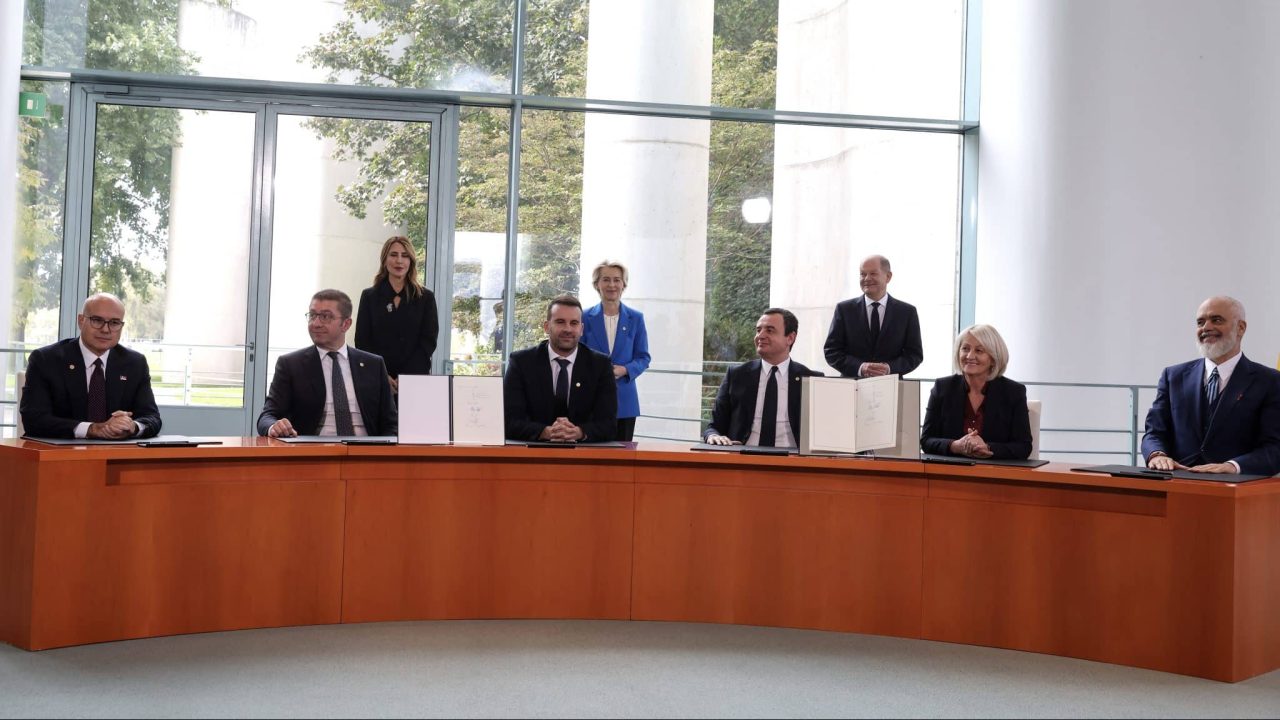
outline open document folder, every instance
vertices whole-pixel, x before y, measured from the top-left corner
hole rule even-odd
[[[825,453],[853,453],[893,447],[898,444],[898,374],[863,379],[807,377],[802,380],[800,454]]]

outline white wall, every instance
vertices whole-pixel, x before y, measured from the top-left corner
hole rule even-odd
[[[1241,299],[1250,313],[1244,353],[1274,367],[1280,348],[1280,152],[1275,121],[1280,115],[1280,3],[1258,0],[984,0],[976,318],[997,325],[1012,348],[1009,374],[1017,379],[1154,384],[1163,366],[1195,357],[1192,317],[1203,297],[1223,292]]]

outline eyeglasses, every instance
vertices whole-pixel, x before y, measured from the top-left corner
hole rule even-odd
[[[332,322],[339,317],[333,313],[327,311],[318,313],[309,311],[303,315],[310,322],[315,321],[319,321],[325,324]]]
[[[117,319],[108,319],[97,316],[90,316],[86,319],[94,329],[102,329],[106,327],[113,332],[119,331],[125,325],[124,321]]]

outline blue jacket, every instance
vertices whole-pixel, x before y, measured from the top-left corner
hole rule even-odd
[[[635,380],[647,369],[652,359],[648,350],[647,334],[642,313],[624,304],[620,304],[620,314],[613,352],[610,354],[602,304],[598,304],[583,312],[584,332],[582,341],[586,346],[603,354],[610,355],[612,363],[626,367],[628,375],[617,379],[617,418],[633,418],[639,416],[640,410]]]

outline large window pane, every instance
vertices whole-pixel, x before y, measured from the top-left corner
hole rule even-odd
[[[617,2],[610,0],[529,0],[525,62],[525,91],[529,94],[583,96],[598,99],[927,118],[957,118],[961,107],[964,0],[732,0]]]
[[[499,375],[502,371],[504,296],[506,261],[506,234],[510,125],[510,110],[467,108],[461,112],[459,132],[458,189],[456,199],[456,230],[454,240],[452,282],[451,372],[455,374]]]
[[[236,0],[232,2],[181,2],[177,0],[95,0],[87,3],[62,0],[27,0],[23,63],[33,65],[287,81],[510,92],[513,4],[507,0],[441,0],[434,2],[333,2],[329,0]]]
[[[800,317],[800,331],[792,357],[816,370],[830,371],[821,350],[836,302],[858,294],[858,266],[865,255],[883,252],[894,264],[893,294],[919,307],[927,357],[917,376],[946,375],[955,314],[955,293],[959,141],[958,136],[594,114],[531,111],[524,114],[518,256],[517,347],[532,345],[543,338],[540,326],[548,299],[558,292],[576,290],[587,307],[599,301],[590,285],[590,270],[603,259],[620,260],[630,268],[630,282],[623,301],[645,313],[654,364],[638,381],[642,414],[636,430],[640,436],[696,439],[716,388],[726,367],[754,357],[753,325],[767,306],[787,307]]]
[[[372,285],[379,268],[381,246],[392,235],[408,236],[417,250],[420,270],[425,266],[424,249],[429,207],[431,122],[282,115],[278,116],[273,200],[268,383],[279,355],[311,344],[304,315],[314,292],[331,287],[349,294],[357,310],[361,292]],[[347,342],[355,341],[355,327],[348,331]]]
[[[0,267],[7,276],[4,285],[13,290],[0,304],[0,330],[4,333],[0,346],[0,437],[13,437],[16,426],[16,373],[24,370],[28,351],[57,340],[62,263],[62,236],[67,144],[67,129],[64,118],[68,88],[65,82],[22,82],[22,91],[42,94],[45,100],[44,117],[29,116],[19,117],[18,140],[18,173],[15,226],[5,229],[6,234],[12,231],[13,246],[0,242],[0,246],[13,252]]]
[[[122,342],[148,354],[157,401],[162,405],[243,407],[245,336],[255,115],[248,113],[108,105],[98,106],[94,153],[89,292],[108,291],[122,297],[127,310]]]

